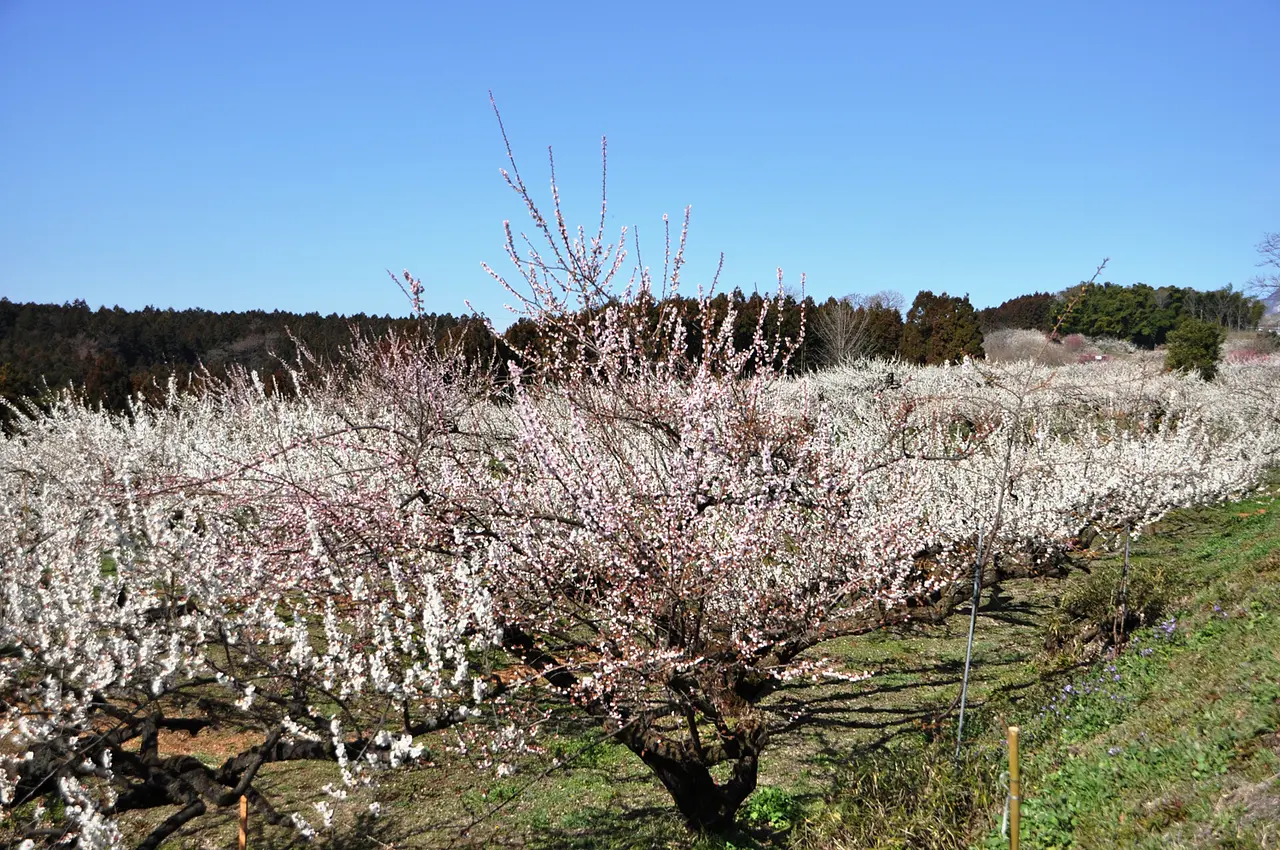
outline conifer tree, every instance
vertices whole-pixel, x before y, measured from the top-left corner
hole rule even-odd
[[[962,298],[949,296],[945,292],[937,295],[925,289],[919,293],[908,312],[903,330],[900,352],[903,359],[913,363],[928,365],[958,362],[967,356],[977,358],[983,357],[983,336],[976,313],[967,296]]]

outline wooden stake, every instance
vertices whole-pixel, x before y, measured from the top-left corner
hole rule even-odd
[[[239,822],[238,845],[239,850],[246,850],[247,842],[247,821],[248,817],[247,796],[241,795],[239,803]]]
[[[1019,736],[1019,726],[1010,726],[1008,730],[1009,764],[1010,825],[1010,850],[1018,850],[1019,843],[1020,815],[1020,783],[1018,746]]]

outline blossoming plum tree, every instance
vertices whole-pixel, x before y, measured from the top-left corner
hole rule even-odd
[[[153,849],[203,814],[246,797],[264,819],[310,833],[353,788],[418,757],[424,734],[463,729],[483,762],[499,765],[530,742],[547,701],[559,701],[628,748],[654,772],[691,828],[724,831],[756,784],[760,756],[773,734],[804,719],[780,714],[770,697],[797,677],[864,675],[823,661],[821,644],[910,617],[941,617],[965,594],[959,577],[981,533],[994,555],[992,578],[1066,548],[1085,525],[1192,502],[1218,498],[1256,482],[1273,458],[1278,420],[1262,393],[1242,412],[1217,404],[1214,385],[1121,371],[998,372],[968,363],[956,367],[864,366],[795,381],[784,374],[790,343],[760,321],[748,346],[733,344],[734,315],[715,312],[705,294],[697,322],[663,308],[683,269],[684,230],[656,280],[604,234],[604,209],[594,235],[567,227],[558,202],[545,218],[513,165],[509,177],[546,249],[506,228],[516,283],[497,275],[546,334],[500,373],[408,337],[357,339],[339,364],[298,363],[289,398],[240,373],[115,417],[65,396],[48,410],[32,410],[0,447],[0,798],[15,835],[28,842],[122,845],[119,817],[134,808],[165,808],[168,813],[137,845]],[[296,758],[335,762],[341,779],[320,790],[314,813],[284,812],[259,783],[262,765]],[[216,767],[161,746],[164,731],[253,730],[256,742]],[[1261,367],[1237,380],[1243,385],[1274,378]]]

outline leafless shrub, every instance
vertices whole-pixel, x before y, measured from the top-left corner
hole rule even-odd
[[[1087,343],[1098,353],[1109,356],[1125,356],[1135,354],[1138,350],[1138,346],[1129,341],[1113,337],[1087,338]]]
[[[843,366],[872,355],[877,347],[876,318],[879,312],[892,310],[901,312],[905,303],[901,293],[886,290],[870,295],[852,294],[844,296],[834,304],[823,305],[813,316],[813,330],[819,342],[820,357],[823,365],[831,367]]]

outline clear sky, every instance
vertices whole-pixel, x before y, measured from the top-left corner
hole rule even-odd
[[[1280,230],[1280,2],[726,3],[426,2],[93,2],[0,0],[0,294],[12,300],[155,306],[404,314],[407,305],[384,271],[409,268],[425,280],[429,310],[461,312],[466,298],[503,325],[506,296],[479,267],[482,261],[506,269],[501,222],[526,227],[523,208],[498,175],[505,155],[486,91],[496,95],[526,180],[541,191],[547,186],[546,148],[553,145],[571,218],[590,224],[598,203],[600,137],[609,137],[610,226],[639,225],[646,262],[660,257],[661,215],[694,208],[687,283],[707,282],[724,252],[724,286],[773,288],[777,266],[816,297],[882,290],[967,292],[978,307],[1036,290],[1058,290],[1089,276],[1104,255],[1112,281],[1212,288],[1251,277],[1262,232]]]

